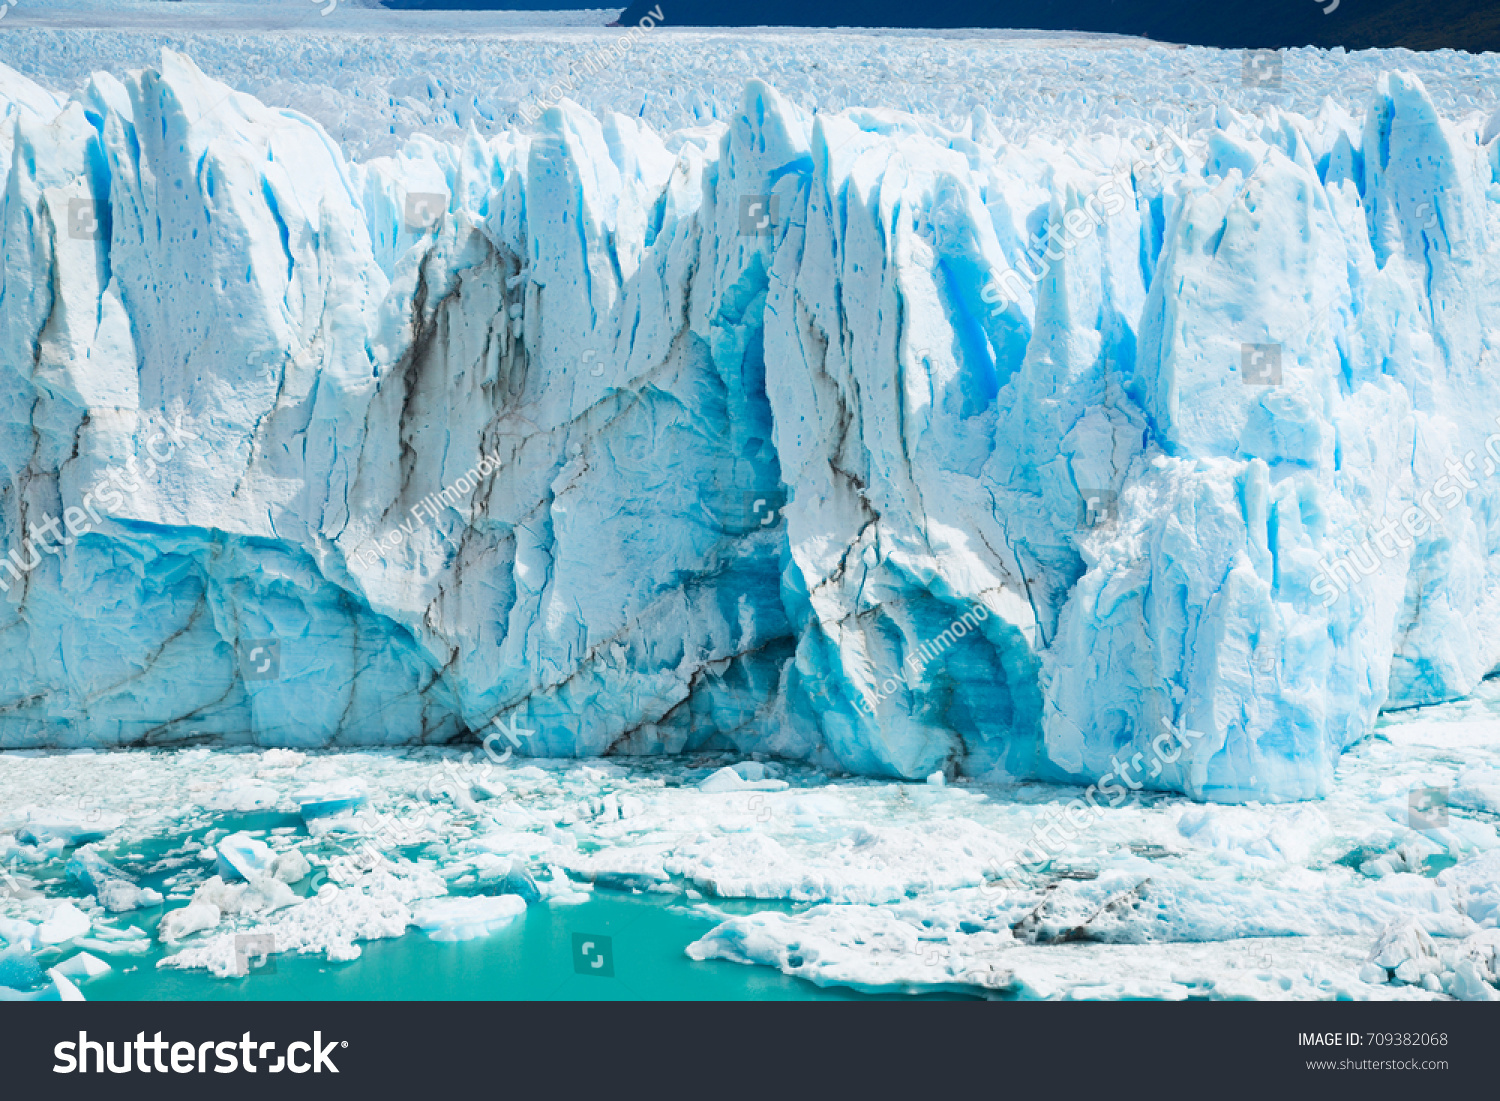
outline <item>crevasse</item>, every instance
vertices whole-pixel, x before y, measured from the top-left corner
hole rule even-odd
[[[398,156],[352,164],[314,122],[227,89],[169,50],[157,70],[94,78],[68,101],[0,69],[0,155],[7,166],[0,282],[0,532],[15,569],[0,568],[0,747],[170,744],[198,738],[303,746],[450,741],[506,723],[533,756],[758,751],[872,775],[1090,781],[1139,756],[1151,786],[1221,801],[1317,797],[1345,747],[1369,733],[1379,709],[1463,696],[1500,662],[1500,481],[1483,445],[1500,427],[1494,342],[1500,161],[1491,123],[1441,119],[1415,76],[1386,74],[1362,123],[1330,105],[1316,117],[1227,111],[1198,133],[1122,131],[1007,145],[979,112],[964,133],[885,110],[809,115],[752,81],[734,121],[661,135],[631,117],[550,108],[533,131],[453,145],[417,137]],[[127,486],[93,523],[48,529],[113,470]],[[1447,477],[1426,533],[1396,540],[1389,526]],[[1327,565],[1373,540],[1372,572],[1337,592]],[[1191,749],[1166,762],[1153,746],[1165,730],[1193,730]],[[159,462],[160,424],[187,424],[192,437]],[[1249,377],[1272,347],[1276,379]]]

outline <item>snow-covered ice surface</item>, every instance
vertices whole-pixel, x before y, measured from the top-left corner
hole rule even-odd
[[[158,937],[168,943],[160,966],[244,975],[246,944],[357,962],[363,941],[407,935],[449,940],[490,935],[531,906],[568,906],[595,890],[641,891],[724,920],[685,950],[691,957],[769,966],[822,985],[914,993],[943,991],[1020,998],[1500,998],[1500,837],[1500,682],[1490,681],[1473,701],[1394,716],[1342,759],[1329,796],[1313,803],[1227,807],[1144,793],[1083,830],[1025,883],[999,881],[998,870],[1079,792],[1045,785],[907,784],[829,777],[797,765],[706,757],[638,764],[544,760],[491,766],[437,748],[318,752],[192,749],[93,753],[25,751],[0,754],[0,859],[9,875],[0,897],[0,972],[44,995],[51,967],[87,986],[105,967],[130,967]],[[110,912],[72,870],[88,855],[126,879],[160,884],[168,910]],[[302,822],[298,794],[311,785],[356,783],[369,794],[364,808]],[[227,839],[248,836],[270,850],[269,875],[231,884],[217,874]],[[27,832],[28,823],[77,819],[99,824],[93,841]],[[1446,818],[1411,822],[1412,790],[1447,789]],[[704,782],[728,765],[754,786],[730,790]],[[258,827],[222,808],[255,791]]]
[[[396,155],[413,133],[461,144],[471,127],[488,139],[525,124],[522,111],[557,83],[586,110],[619,111],[665,131],[730,119],[740,110],[745,82],[761,78],[803,111],[872,107],[911,112],[961,131],[979,106],[1005,141],[1117,127],[1124,121],[1180,127],[1211,118],[1219,104],[1242,112],[1276,106],[1314,117],[1326,98],[1359,115],[1369,106],[1379,74],[1397,68],[1418,74],[1445,118],[1500,105],[1496,59],[1444,52],[1291,50],[1285,54],[1279,88],[1245,86],[1243,56],[1237,52],[1163,45],[1129,37],[1020,30],[865,30],[821,32],[784,28],[676,29],[665,5],[666,22],[644,34],[606,67],[584,67],[588,56],[625,39],[629,29],[605,28],[620,9],[552,12],[385,12],[340,7],[328,17],[301,0],[244,5],[135,1],[106,12],[22,5],[0,23],[0,61],[52,89],[68,93],[101,69],[117,74],[158,65],[163,46],[186,53],[209,75],[272,106],[294,108],[318,122],[351,158]]]

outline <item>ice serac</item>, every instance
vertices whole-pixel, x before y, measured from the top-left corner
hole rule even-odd
[[[530,131],[449,144],[418,136],[398,156],[351,164],[316,124],[210,81],[187,58],[167,51],[157,69],[93,79],[67,101],[0,69],[0,153],[7,159],[0,296],[0,525],[11,568],[0,565],[0,746],[166,744],[204,736],[280,745],[441,742],[503,730],[525,755],[761,751],[864,774],[1091,781],[1126,765],[1145,785],[1223,801],[1314,797],[1381,710],[1467,694],[1500,660],[1496,457],[1500,379],[1487,318],[1496,316],[1500,155],[1485,118],[1442,119],[1416,77],[1386,74],[1361,121],[1329,104],[1317,117],[1227,110],[1191,134],[1125,124],[1005,145],[981,109],[962,130],[876,108],[810,116],[755,81],[731,120],[672,133],[563,101]],[[162,459],[161,425],[181,426]]]

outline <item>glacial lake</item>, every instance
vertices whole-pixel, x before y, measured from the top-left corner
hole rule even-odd
[[[360,960],[331,964],[320,956],[278,955],[243,978],[218,979],[205,972],[158,968],[160,945],[144,956],[109,958],[116,970],[82,985],[88,1000],[906,1000],[901,994],[867,995],[845,988],[826,988],[765,968],[718,961],[695,962],[686,956],[683,948],[715,925],[714,918],[685,911],[678,896],[637,895],[601,889],[587,902],[572,906],[533,905],[510,925],[487,936],[461,942],[438,942],[417,931],[395,939],[364,941]],[[605,936],[614,972],[613,978],[573,967],[575,934],[585,934],[597,946],[590,958],[599,961]]]

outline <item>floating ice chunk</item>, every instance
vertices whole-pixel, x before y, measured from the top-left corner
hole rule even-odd
[[[200,967],[208,971],[218,979],[242,976],[248,971],[249,955],[261,955],[254,951],[247,952],[236,942],[242,934],[230,933],[207,936],[161,961],[159,966],[181,968]]]
[[[273,877],[285,883],[296,883],[307,877],[311,871],[311,865],[299,849],[291,849],[276,855],[270,870]]]
[[[83,980],[95,978],[108,973],[112,970],[111,965],[86,951],[80,951],[57,965],[53,970],[75,980]]]
[[[560,854],[556,859],[567,871],[590,881],[598,886],[625,890],[646,889],[671,880],[671,874],[666,870],[664,862],[670,854],[670,847],[657,843],[636,845],[615,845],[589,853],[575,852]]]
[[[43,922],[38,932],[38,940],[44,945],[60,944],[87,934],[92,926],[88,917],[70,902],[60,902],[55,905],[50,914]]]
[[[1013,974],[998,961],[1015,942],[1008,929],[985,930],[954,939],[974,942],[968,952],[957,951],[942,941],[924,940],[923,930],[882,907],[819,906],[799,918],[771,912],[730,918],[687,947],[686,954],[694,960],[718,959],[773,967],[821,985],[845,985],[858,989],[894,989],[906,991],[966,989],[1005,990],[1014,984]]]
[[[1389,982],[1392,974],[1385,968],[1375,963],[1366,961],[1359,969],[1358,976],[1362,982],[1377,985]]]
[[[588,884],[574,884],[560,866],[549,866],[550,880],[538,881],[537,886],[543,900],[551,905],[575,905],[587,901],[593,888]]]
[[[946,782],[944,771],[938,770],[930,774],[926,779],[926,783],[931,786],[940,787],[944,786]]]
[[[412,924],[426,931],[431,939],[437,941],[461,941],[486,936],[508,924],[527,909],[526,901],[517,895],[506,894],[495,896],[448,897],[423,901],[413,908]]]
[[[627,819],[640,814],[644,809],[644,804],[633,796],[610,792],[599,798],[590,798],[582,802],[568,814],[567,821],[585,819],[594,825]]]
[[[1330,835],[1330,828],[1324,815],[1313,807],[1275,808],[1248,808],[1208,805],[1185,808],[1177,820],[1177,832],[1194,846],[1216,850],[1232,859],[1236,856],[1279,862],[1304,863],[1314,849]]]
[[[779,787],[765,787],[760,790],[780,790],[787,786],[780,778],[778,774],[779,766],[764,763],[751,760],[739,762],[731,766],[743,779],[752,784],[757,785],[770,782],[780,785]]]
[[[1424,979],[1430,972],[1422,968],[1418,961],[1407,958],[1395,969],[1394,978],[1399,982],[1411,985],[1419,985],[1423,983]]]
[[[299,804],[300,812],[304,820],[338,815],[353,811],[364,805],[368,799],[365,783],[356,777],[312,785],[295,793],[293,799]]]
[[[143,930],[133,926],[117,929],[102,924],[94,927],[90,936],[75,939],[72,943],[79,950],[110,955],[141,955],[151,950],[152,940],[149,934]]]
[[[226,881],[238,879],[249,880],[265,873],[269,868],[274,858],[272,850],[263,842],[239,831],[224,838],[215,846],[219,873]]]
[[[1451,996],[1461,1001],[1500,1001],[1500,991],[1492,984],[1493,978],[1487,975],[1473,959],[1459,960],[1447,989]]]
[[[512,829],[523,830],[538,824],[539,818],[516,801],[504,803],[493,809],[487,809],[487,814],[499,824]]]
[[[86,1001],[85,997],[71,981],[56,968],[48,969],[47,975],[53,980],[60,1001]]]
[[[1446,946],[1439,950],[1445,969],[1441,977],[1441,989],[1456,999],[1466,1001],[1500,1001],[1500,953],[1500,930],[1487,929],[1464,940],[1455,946]],[[1433,976],[1430,971],[1424,978],[1424,983]]]
[[[1469,808],[1491,814],[1500,814],[1500,769],[1481,767],[1467,767],[1460,773],[1448,796],[1450,806]]]
[[[699,784],[699,790],[708,793],[714,793],[733,792],[746,790],[749,786],[739,773],[729,766],[719,769]]]
[[[818,827],[826,817],[838,817],[844,814],[848,809],[844,803],[835,796],[806,789],[800,789],[790,797],[788,809],[792,824],[800,829],[809,829]]]
[[[267,750],[262,756],[261,761],[262,767],[266,769],[288,769],[300,767],[306,760],[306,755],[294,750],[282,748],[273,748]]]
[[[1440,970],[1440,959],[1432,939],[1416,918],[1402,918],[1394,921],[1382,932],[1370,954],[1367,962],[1381,968],[1394,979],[1409,984],[1417,983],[1425,973]]]
[[[222,913],[235,913],[239,907],[239,899],[248,886],[244,883],[227,884],[222,876],[211,877],[199,886],[192,896],[192,904],[211,904]]]
[[[483,801],[501,798],[507,791],[506,786],[498,779],[481,777],[473,780],[470,785],[470,793],[472,798],[477,801]]]
[[[1500,927],[1500,848],[1466,860],[1439,873],[1438,880],[1453,888],[1467,916],[1478,925],[1492,928]]]
[[[255,933],[272,937],[276,953],[322,954],[336,963],[359,959],[362,952],[356,942],[404,935],[411,923],[410,900],[443,893],[443,882],[431,871],[406,865],[399,875],[383,869],[361,874],[344,888],[328,883],[315,894],[268,916],[253,927]],[[162,968],[203,969],[219,974],[234,961],[234,935],[244,931],[238,928],[235,933],[216,933],[162,960]]]
[[[455,870],[462,870],[470,866],[479,881],[497,881],[509,875],[514,863],[512,858],[487,852],[481,852],[474,855],[467,864],[458,865]]]
[[[13,947],[20,946],[29,951],[33,948],[36,942],[38,924],[23,920],[0,917],[0,937],[4,938],[8,946]]]
[[[77,882],[89,893],[97,893],[101,886],[111,879],[126,879],[125,873],[107,861],[92,848],[84,848],[77,851],[66,865],[65,871],[66,877]]]
[[[219,876],[212,877],[200,886],[193,896],[192,903],[199,905],[213,905],[221,914],[256,913],[267,912],[294,905],[299,898],[286,883],[269,875],[257,875],[248,882],[227,883]]]
[[[434,871],[404,862],[385,862],[374,870],[362,871],[330,863],[330,874],[337,869],[345,885],[325,884],[318,893],[262,919],[252,928],[255,933],[273,937],[276,953],[323,954],[332,962],[358,959],[362,951],[356,941],[403,936],[411,924],[411,904],[419,899],[443,896],[445,885]],[[232,933],[211,935],[162,960],[160,966],[184,969],[221,969],[232,955]]]
[[[26,846],[19,849],[13,847],[9,854],[0,851],[0,896],[20,900],[42,897],[43,892],[38,889],[40,885],[36,879],[20,871],[20,861],[29,857],[37,863],[43,858],[39,850],[34,847]]]
[[[274,787],[250,778],[238,778],[228,783],[203,802],[204,807],[211,810],[242,813],[247,813],[275,808],[282,800],[281,793]]]
[[[191,934],[216,927],[221,919],[221,910],[211,903],[194,901],[185,907],[169,912],[159,924],[159,935],[161,940],[167,943],[173,943]]]
[[[0,952],[0,988],[9,988],[15,990],[27,990],[40,985],[45,981],[44,973],[27,948],[20,945],[14,945]]]
[[[699,790],[712,794],[755,790],[766,791],[780,791],[789,787],[788,783],[782,780],[768,779],[747,780],[740,770],[740,766],[726,766],[716,771],[699,784]]]
[[[928,828],[872,827],[860,822],[829,846],[788,848],[776,839],[759,832],[722,835],[706,834],[681,845],[661,861],[664,870],[692,881],[699,889],[721,897],[783,898],[804,901],[832,900],[873,903],[893,901],[922,890],[976,887],[1008,858],[1012,848],[1003,836],[965,819],[933,822]],[[597,853],[590,860],[596,872],[609,868],[611,853]]]
[[[264,875],[253,878],[239,901],[240,911],[247,913],[260,913],[273,911],[294,905],[300,900],[286,883],[269,875]]]
[[[552,880],[538,882],[522,860],[481,851],[472,858],[472,866],[476,880],[493,885],[497,894],[512,894],[520,896],[529,904],[544,900],[554,900],[576,893],[561,868],[551,867]]]
[[[528,904],[538,902],[542,896],[537,882],[527,867],[520,861],[515,861],[513,865],[499,881],[497,889],[501,895],[514,895],[520,897]]]
[[[468,849],[504,855],[514,854],[521,855],[532,855],[547,851],[553,847],[553,843],[544,837],[534,833],[509,830],[498,830],[472,839],[466,844]]]
[[[65,868],[68,878],[75,880],[87,891],[95,895],[100,905],[112,913],[126,912],[157,905],[162,902],[162,895],[153,889],[140,887],[131,881],[125,873],[91,849],[78,850]]]
[[[164,900],[162,894],[151,888],[139,886],[124,879],[108,879],[98,888],[96,896],[99,903],[107,912],[120,913],[153,907],[161,904]]]
[[[29,814],[25,822],[16,832],[17,839],[26,844],[44,844],[57,840],[66,845],[79,845],[104,838],[110,831],[119,827],[124,821],[120,816],[96,811],[85,814],[67,811],[36,811]]]

